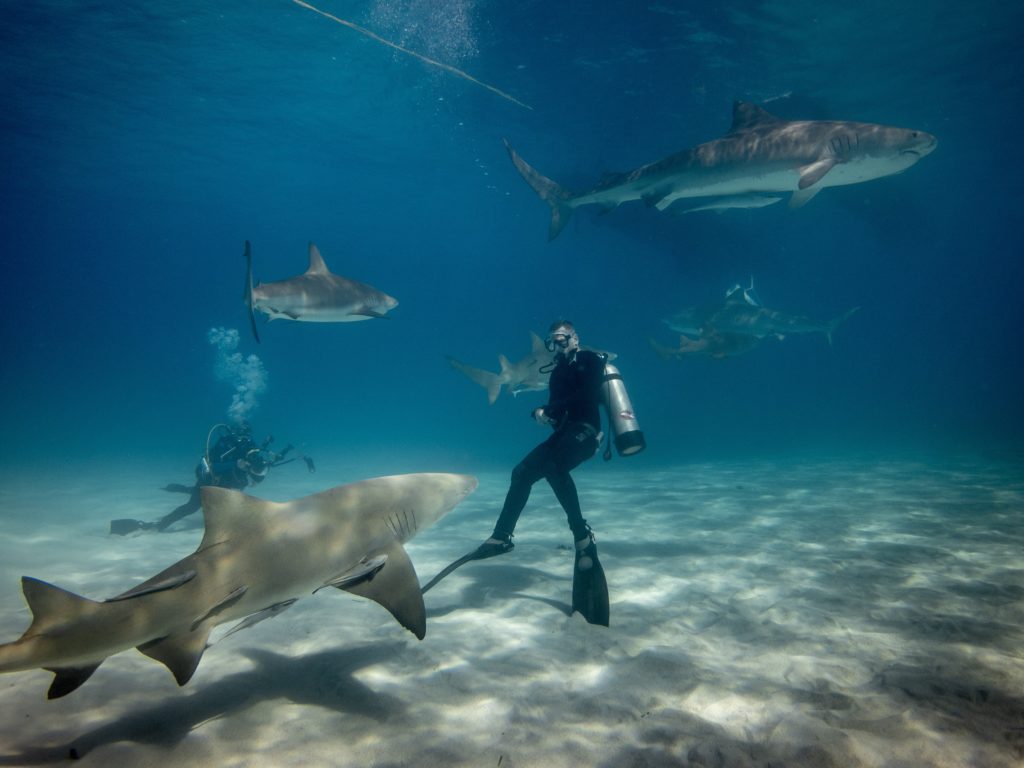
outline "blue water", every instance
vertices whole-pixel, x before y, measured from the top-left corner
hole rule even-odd
[[[634,461],[648,466],[717,458],[911,451],[1020,450],[1024,420],[1020,287],[1024,282],[1018,219],[1022,201],[1020,5],[997,1],[898,6],[888,2],[600,3],[321,0],[320,8],[507,92],[532,109],[356,33],[292,2],[189,2],[141,3],[40,2],[5,6],[0,34],[1,253],[0,460],[66,468],[85,458],[166,457],[176,468],[197,456],[209,425],[225,419],[234,384],[217,379],[208,328],[238,328],[242,355],[259,354],[268,384],[249,416],[256,430],[320,454],[376,459],[380,472],[415,468],[466,471],[510,467],[539,435],[526,416],[544,395],[504,396],[490,408],[481,390],[447,366],[444,354],[496,371],[499,352],[517,360],[556,316],[575,320],[584,342],[616,352],[651,447]],[[807,206],[672,217],[633,203],[605,216],[582,210],[557,241],[546,243],[548,211],[516,174],[500,141],[506,136],[536,168],[573,189],[594,183],[605,171],[629,169],[725,133],[735,99],[763,102],[785,119],[857,119],[929,130],[940,148],[902,175],[824,192]],[[819,336],[794,336],[730,360],[660,361],[646,339],[674,340],[660,319],[684,306],[710,301],[753,274],[765,304],[826,319],[860,305],[830,346]],[[316,241],[332,271],[375,285],[401,301],[389,319],[338,326],[273,322],[258,345],[249,337],[242,297],[244,240],[253,243],[257,278],[274,281],[305,270],[307,241]]]

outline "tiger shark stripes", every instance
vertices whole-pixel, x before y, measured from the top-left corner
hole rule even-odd
[[[679,152],[626,173],[609,174],[596,187],[576,195],[535,170],[515,152],[507,139],[502,139],[514,165],[533,190],[552,208],[548,240],[553,240],[563,230],[575,209],[594,204],[608,211],[627,201],[642,200],[648,205],[663,211],[682,198],[710,198],[709,202],[692,210],[762,207],[776,202],[782,194],[790,194],[790,207],[801,207],[825,187],[854,184],[900,173],[934,150],[938,139],[924,131],[867,123],[843,121],[786,121],[749,102],[735,102],[731,130],[722,137]]]
[[[249,313],[251,328],[257,343],[259,336],[255,320],[255,311],[265,312],[269,320],[284,319],[305,322],[350,322],[384,317],[386,313],[398,305],[398,301],[374,287],[330,272],[315,243],[309,242],[309,265],[306,273],[284,280],[253,285],[252,255],[250,242],[246,240],[244,254],[246,261],[246,280],[244,298]]]
[[[135,587],[105,601],[93,601],[35,578],[22,578],[23,593],[32,613],[32,623],[18,640],[0,645],[0,673],[44,668],[55,674],[47,698],[63,697],[85,683],[107,657],[133,647],[168,667],[180,686],[190,681],[207,647],[211,631],[224,622],[245,619],[236,629],[242,629],[279,613],[300,598],[329,586],[377,601],[420,640],[426,635],[424,602],[415,570],[403,544],[445,515],[477,487],[476,478],[459,474],[419,473],[369,479],[283,503],[262,500],[234,490],[212,487],[201,488],[206,529],[198,550]]]

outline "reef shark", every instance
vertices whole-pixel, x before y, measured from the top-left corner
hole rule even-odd
[[[315,243],[309,242],[309,265],[306,273],[284,280],[253,285],[252,257],[250,242],[245,241],[245,254],[247,269],[244,298],[249,314],[252,331],[258,342],[259,336],[255,320],[255,311],[262,311],[271,320],[281,318],[305,322],[350,322],[384,317],[385,313],[399,305],[397,300],[371,286],[330,272]]]
[[[467,365],[450,356],[446,357],[450,365],[486,390],[489,404],[493,404],[499,396],[503,387],[514,396],[520,392],[542,390],[547,388],[550,375],[550,368],[554,355],[546,349],[544,341],[536,334],[531,332],[531,352],[519,361],[512,364],[504,354],[499,354],[500,371],[495,373]]]
[[[507,139],[503,140],[516,169],[551,209],[549,241],[560,233],[576,208],[595,204],[608,211],[627,201],[642,200],[648,205],[663,211],[680,198],[714,198],[711,202],[690,210],[760,207],[777,201],[782,193],[791,193],[790,207],[801,207],[825,187],[853,184],[900,173],[934,150],[938,139],[924,131],[867,123],[843,121],[784,121],[754,104],[736,101],[730,131],[722,137],[679,152],[629,172],[606,175],[598,185],[585,193],[575,194],[535,170],[514,151]]]
[[[244,627],[280,612],[299,598],[329,586],[377,601],[418,638],[424,638],[426,620],[422,595],[416,572],[402,544],[449,512],[478,486],[475,477],[455,474],[425,473],[380,477],[333,488],[320,493],[282,503],[261,500],[238,491],[214,487],[201,488],[206,529],[198,550],[132,589],[103,601],[94,601],[28,576],[22,579],[23,593],[34,618],[20,639],[0,646],[0,673],[43,668],[56,674],[47,698],[62,697],[81,686],[107,657],[133,647],[168,667],[180,686],[188,682],[197,668],[214,626],[245,617]]]
[[[531,353],[515,363],[509,361],[505,355],[499,354],[500,371],[495,373],[467,365],[450,356],[445,356],[450,365],[484,388],[487,392],[489,404],[493,404],[500,395],[502,387],[514,396],[522,392],[543,390],[547,388],[553,367],[554,353],[547,349],[543,340],[536,334],[531,331]],[[614,360],[617,354],[601,350],[591,350],[600,353],[609,361]],[[592,349],[583,345],[582,349]]]

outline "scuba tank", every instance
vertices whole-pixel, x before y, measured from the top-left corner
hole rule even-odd
[[[646,446],[645,438],[641,430],[621,375],[617,367],[606,362],[602,392],[611,430],[614,434],[614,440],[617,451],[622,456],[630,456],[642,451]],[[608,461],[611,457],[610,444],[604,452],[604,459]]]

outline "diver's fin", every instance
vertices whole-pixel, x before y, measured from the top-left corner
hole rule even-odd
[[[607,583],[603,569],[597,556],[596,547],[593,542],[584,550],[577,550],[574,568],[572,608],[574,612],[579,612],[588,623],[609,626],[610,613]]]
[[[122,536],[152,527],[152,524],[146,522],[141,520],[131,519],[116,519],[110,521],[110,535],[117,535]]]
[[[475,549],[448,565],[424,586],[421,590],[424,594],[444,578],[463,565],[472,561],[485,559],[509,552],[514,546],[510,540],[506,549],[486,542],[482,544]]]

